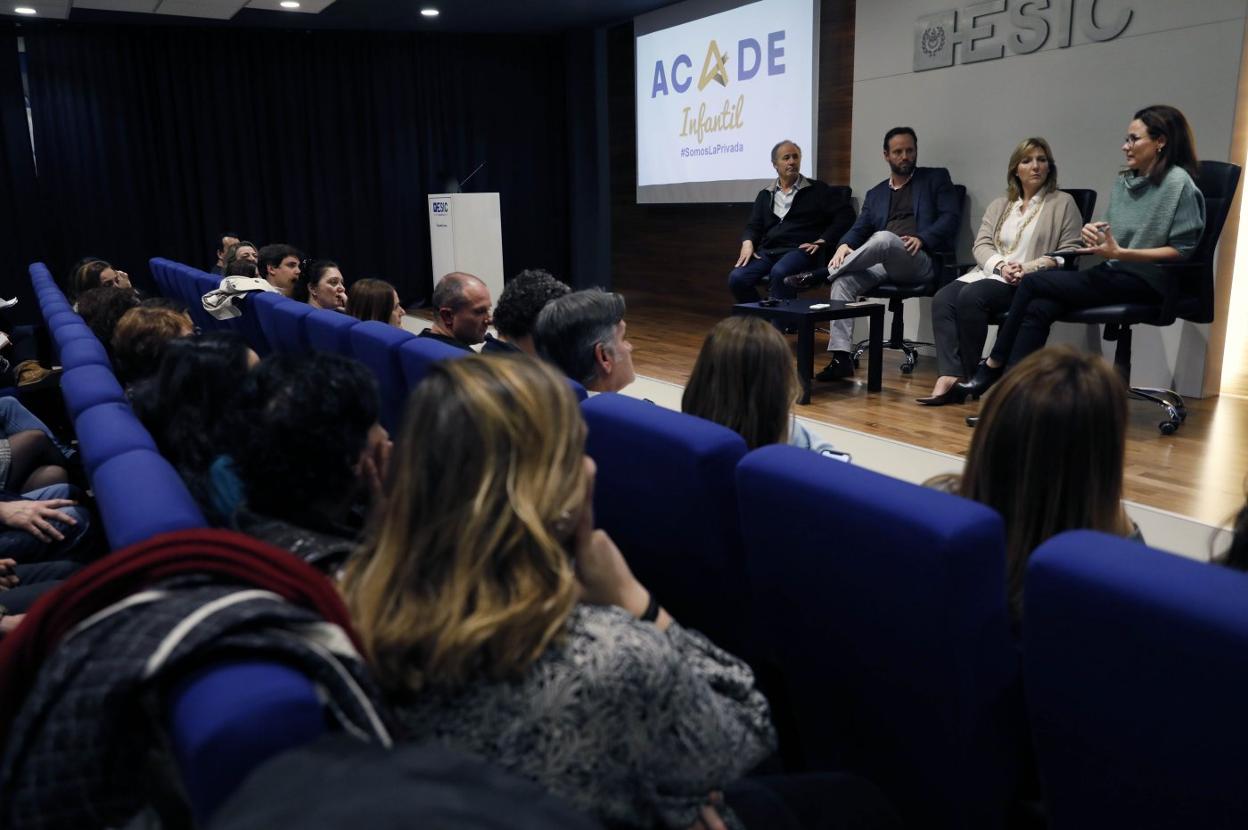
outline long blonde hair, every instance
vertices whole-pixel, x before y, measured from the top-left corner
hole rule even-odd
[[[1020,142],[1010,156],[1007,171],[1007,199],[1012,202],[1022,197],[1023,190],[1017,174],[1017,167],[1027,153],[1038,149],[1044,153],[1049,163],[1049,173],[1040,191],[1048,194],[1054,192],[1057,188],[1057,165],[1047,141],[1041,137],[1030,137]]]
[[[986,397],[960,482],[959,495],[987,504],[1003,515],[1006,531],[1007,573],[1011,606],[1016,615],[1021,609],[1024,572],[1032,551],[1051,536],[1071,529],[1092,529],[1126,536],[1131,530],[1121,504],[1127,411],[1125,384],[1104,358],[1062,345],[1036,351],[1005,374]]]
[[[720,321],[706,337],[682,397],[682,411],[720,424],[734,430],[744,438],[749,449],[786,441],[789,433],[791,408],[798,398],[800,387],[793,354],[787,342],[773,326],[759,318],[737,316]]]
[[[412,394],[394,457],[386,501],[375,516],[364,544],[348,566],[343,588],[367,655],[384,690],[400,699],[428,687],[457,688],[481,678],[493,680],[518,678],[561,633],[578,595],[568,546],[575,521],[587,499],[587,475],[583,461],[586,430],[573,394],[565,381],[539,361],[513,356],[476,356],[437,364]]]

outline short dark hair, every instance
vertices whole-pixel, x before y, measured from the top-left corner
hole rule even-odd
[[[256,264],[246,260],[234,260],[225,266],[224,277],[230,277],[239,276],[257,278],[260,276],[258,268]]]
[[[267,277],[269,267],[278,267],[285,258],[293,256],[302,262],[304,258],[301,252],[292,246],[282,243],[274,243],[258,249],[257,254],[259,271],[262,277]]]
[[[83,292],[78,298],[77,305],[78,313],[111,355],[111,343],[114,331],[119,320],[129,309],[139,306],[140,302],[134,290],[111,286],[101,286]]]
[[[292,288],[291,298],[301,302],[308,302],[310,297],[310,289],[322,279],[326,271],[332,268],[339,268],[338,263],[327,259],[322,259],[308,262],[301,263],[300,274]]]
[[[226,238],[232,238],[236,240],[241,240],[242,238],[240,234],[234,231],[226,230],[217,235],[214,242],[215,250],[225,251],[227,250],[223,243]]]
[[[770,159],[773,164],[776,162],[778,152],[781,147],[786,144],[791,144],[798,150],[799,156],[801,153],[801,147],[795,142],[788,139],[784,139],[774,145],[771,151]]]
[[[498,332],[509,339],[523,337],[531,333],[538,315],[548,302],[570,293],[571,289],[544,269],[523,270],[507,283],[497,303],[493,316],[493,322]]]
[[[357,487],[357,463],[379,412],[378,386],[371,372],[360,362],[329,352],[271,355],[245,377],[229,419],[236,442],[229,450],[245,488],[247,506],[259,513],[305,527],[325,524],[327,510],[346,503]]]
[[[917,136],[913,128],[906,126],[898,126],[887,131],[884,137],[883,144],[884,151],[888,153],[890,140],[898,135],[907,134],[911,136],[917,148]]]
[[[569,293],[548,303],[539,314],[533,330],[534,341],[539,353],[562,370],[565,374],[583,384],[592,383],[596,378],[595,345],[612,343],[616,327],[623,319],[626,309],[625,301],[622,295],[596,288]]]

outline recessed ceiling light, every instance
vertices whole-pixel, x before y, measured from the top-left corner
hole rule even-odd
[[[18,14],[27,15],[33,15],[37,14],[36,9],[30,7],[26,7],[17,7],[13,10]]]
[[[287,9],[296,9],[300,7],[300,3],[293,0],[283,0],[279,3],[281,7]]]
[[[435,17],[439,15],[439,10],[435,8],[423,8],[420,12],[422,16],[429,17]]]

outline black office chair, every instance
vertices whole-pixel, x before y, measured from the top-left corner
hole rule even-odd
[[[934,268],[932,276],[924,282],[902,285],[884,282],[864,293],[863,297],[887,299],[891,320],[889,339],[883,343],[883,348],[903,351],[906,360],[900,366],[901,373],[908,374],[913,372],[920,346],[935,346],[929,341],[912,341],[904,337],[904,301],[909,298],[934,296],[936,292],[958,276],[958,263],[953,249],[928,252]],[[862,340],[855,344],[852,354],[853,361],[856,367],[868,346],[869,340]],[[966,202],[966,187],[954,184],[960,209],[964,209]]]
[[[1116,342],[1115,367],[1126,382],[1130,383],[1132,333],[1131,326],[1139,324],[1167,326],[1179,319],[1197,323],[1208,323],[1214,320],[1214,255],[1241,173],[1240,166],[1224,162],[1202,161],[1196,183],[1205,198],[1206,223],[1199,245],[1187,261],[1161,265],[1173,277],[1169,280],[1170,294],[1159,304],[1125,303],[1078,310],[1063,316],[1062,322],[1104,324],[1104,339]],[[1157,403],[1166,412],[1166,418],[1157,425],[1162,434],[1173,434],[1188,415],[1182,398],[1175,390],[1143,387],[1128,387],[1132,396]]]

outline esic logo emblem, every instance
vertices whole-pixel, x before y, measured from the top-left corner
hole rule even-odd
[[[432,212],[435,214],[449,214],[449,203],[445,201],[434,201],[432,204]]]
[[[666,69],[663,60],[656,61],[654,67],[651,98],[669,94],[673,90],[678,94],[686,92],[692,84],[692,59],[686,54],[680,54],[670,63],[670,70]],[[711,40],[708,45],[696,91],[702,92],[712,81],[726,88],[731,80],[728,65],[731,59],[729,53],[720,51],[716,40]],[[753,38],[744,38],[737,42],[736,59],[736,81],[747,81],[755,77],[763,66],[763,46]],[[772,76],[785,74],[785,64],[781,62],[785,52],[783,45],[785,35],[784,30],[767,34],[766,59],[766,75]]]

